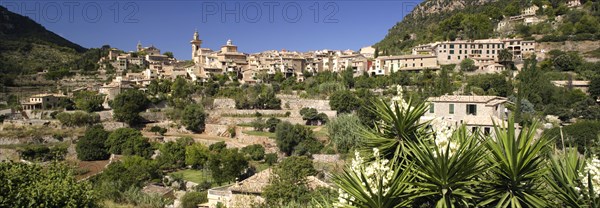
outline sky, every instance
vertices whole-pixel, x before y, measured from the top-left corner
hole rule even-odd
[[[347,49],[358,50],[362,47],[372,45],[384,38],[388,30],[398,22],[422,0],[342,0],[336,1],[318,0],[272,1],[232,0],[197,1],[187,0],[154,0],[140,1],[104,0],[100,1],[0,0],[0,4],[13,12],[27,16],[59,35],[86,48],[99,47],[106,44],[127,51],[134,50],[139,40],[145,47],[153,45],[165,52],[172,51],[177,59],[191,60],[191,47],[190,42],[196,29],[199,33],[200,38],[203,42],[202,47],[218,50],[230,38],[241,53],[253,53],[268,50],[308,51],[326,49],[343,50]]]

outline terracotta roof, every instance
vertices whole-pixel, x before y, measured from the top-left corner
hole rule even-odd
[[[270,180],[272,173],[272,169],[270,168],[256,174],[253,176],[234,185],[229,188],[232,192],[253,193],[258,194],[262,193],[263,189],[270,184]],[[313,176],[307,176],[307,182],[309,189],[314,189],[318,187],[331,187],[326,183]]]

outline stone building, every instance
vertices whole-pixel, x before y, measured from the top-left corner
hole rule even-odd
[[[27,102],[20,103],[23,110],[31,110],[48,109],[57,107],[61,104],[60,103],[67,99],[69,99],[65,96],[60,94],[38,94],[30,97]]]
[[[474,131],[478,129],[487,135],[492,132],[494,123],[500,125],[508,119],[509,111],[506,107],[508,100],[507,98],[495,96],[481,96],[459,95],[446,95],[438,97],[430,97],[428,100],[429,104],[429,108],[421,120],[430,120],[436,118],[442,118],[456,125],[460,125],[465,124],[470,130]]]

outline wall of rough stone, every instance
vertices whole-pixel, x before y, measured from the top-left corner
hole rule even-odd
[[[329,105],[329,100],[304,99],[294,95],[277,95],[277,97],[281,99],[281,108],[284,110],[297,110],[301,109],[305,107],[318,109],[316,110],[320,111],[330,111],[331,109]],[[235,109],[235,100],[227,98],[220,98],[218,99],[214,99],[213,106],[214,109]]]
[[[213,108],[216,109],[235,109],[235,101],[234,99],[224,98],[218,98],[213,100]]]
[[[140,116],[148,121],[153,122],[158,122],[167,120],[167,117],[165,112],[142,112],[141,111]]]
[[[317,162],[328,163],[332,163],[339,162],[340,160],[340,156],[337,154],[330,155],[328,154],[313,154],[312,156],[314,161]]]
[[[228,109],[221,109],[217,110],[214,110],[209,112],[209,116],[215,115],[213,116],[227,117],[227,115],[249,115],[249,116],[253,115],[257,112],[261,114],[263,118],[267,118],[271,116],[269,115],[279,115],[286,114],[288,111],[290,114],[289,118],[301,118],[301,116],[299,112],[300,110],[299,109],[287,110],[286,109],[280,110],[248,110]],[[328,117],[332,118],[337,116],[337,112],[332,110],[318,110],[319,113],[325,113]]]
[[[538,53],[538,58],[544,58],[547,53],[552,50],[571,51],[577,51],[583,54],[584,53],[595,50],[600,47],[600,41],[567,41],[563,42],[545,42],[536,44],[536,53]],[[546,52],[544,54],[540,53],[541,50],[544,50]]]

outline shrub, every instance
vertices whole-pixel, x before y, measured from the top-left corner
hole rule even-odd
[[[165,136],[164,135],[167,131],[167,129],[159,126],[152,126],[150,130],[150,132],[154,132],[155,134],[157,133],[161,135],[161,136]]]
[[[278,157],[276,153],[269,153],[265,155],[265,162],[270,166],[276,163],[277,163]]]
[[[105,143],[108,138],[109,132],[105,131],[101,125],[97,125],[90,128],[85,132],[84,136],[79,138],[77,142],[76,149],[78,159],[83,161],[104,160],[108,159],[110,155],[107,150]]]
[[[205,128],[205,120],[207,116],[202,105],[194,104],[186,106],[183,112],[182,119],[182,123],[186,128],[187,129],[194,132],[199,133],[203,132]]]
[[[196,208],[198,204],[208,202],[207,193],[208,192],[188,192],[182,197],[181,202],[181,207],[184,208]]]
[[[65,112],[59,113],[55,116],[63,125],[71,127],[78,126],[87,126],[95,124],[100,122],[100,117],[98,114],[94,113],[90,113],[82,112],[78,111],[78,112],[71,113],[67,113]]]
[[[262,145],[258,144],[254,144],[242,148],[240,151],[251,159],[255,161],[257,161],[262,160],[265,156],[265,149]]]
[[[281,121],[282,120],[272,117],[267,120],[265,125],[269,133],[270,132],[275,132],[276,127]]]

